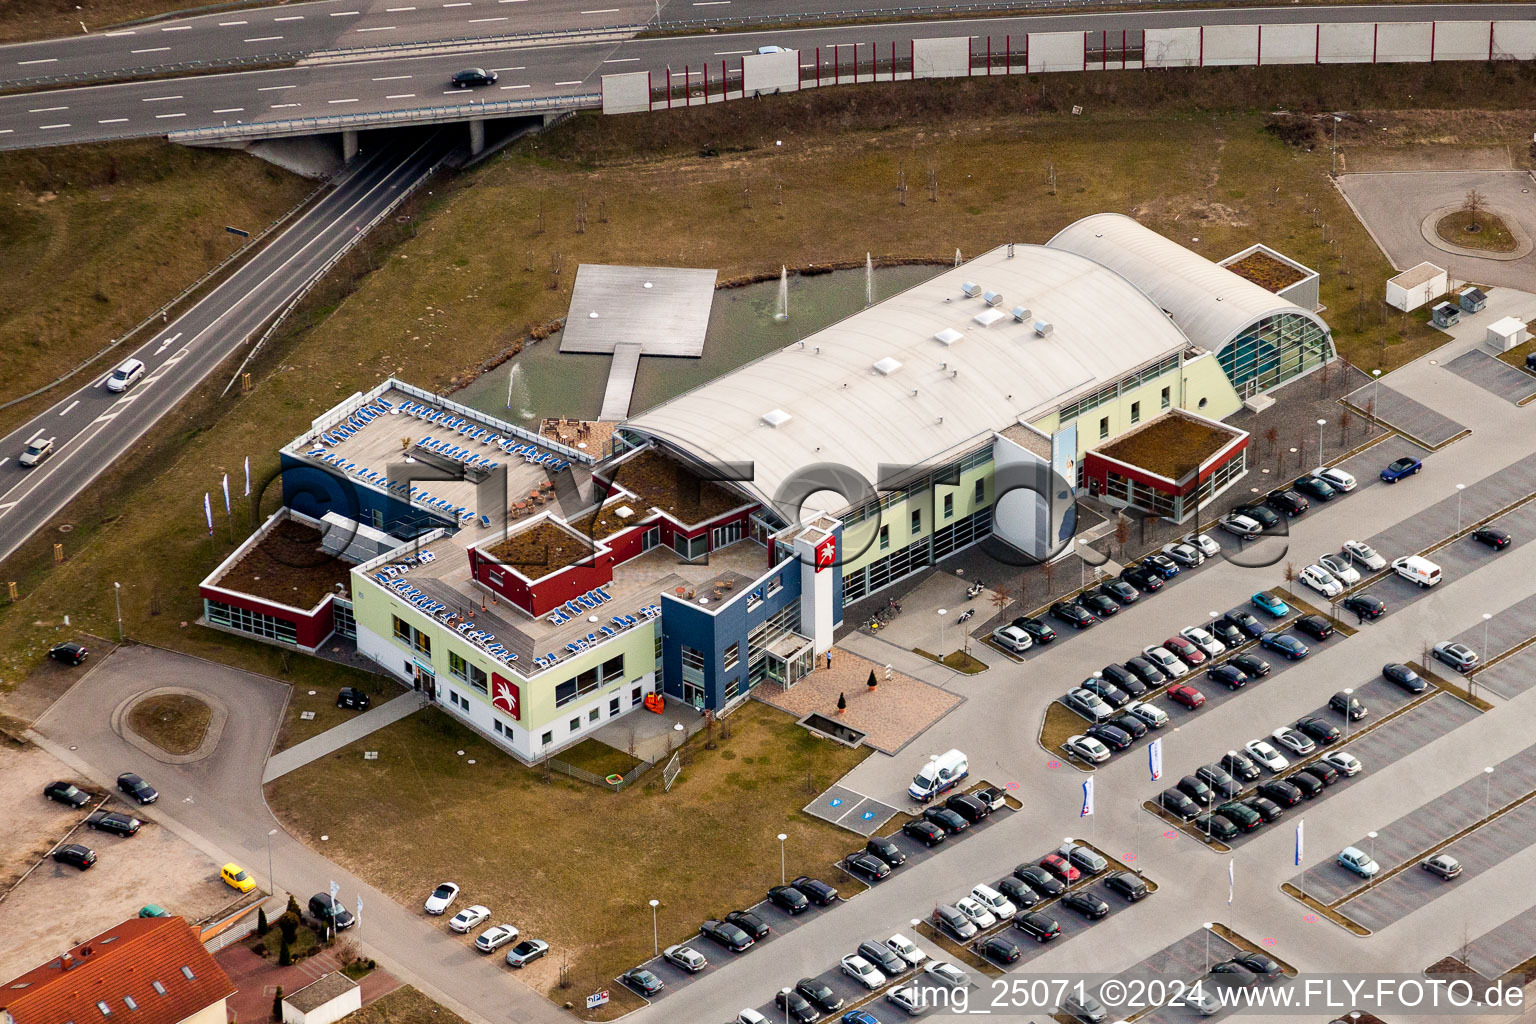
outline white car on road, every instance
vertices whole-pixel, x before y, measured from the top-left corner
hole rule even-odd
[[[448,927],[456,933],[467,933],[491,917],[489,909],[481,905],[475,905],[461,911],[450,920]]]
[[[460,889],[458,883],[446,882],[439,884],[425,902],[424,907],[426,913],[433,915],[442,915],[458,896]]]
[[[1227,649],[1226,645],[1201,627],[1194,626],[1181,629],[1179,634],[1211,658],[1224,654]]]
[[[1154,645],[1143,649],[1143,655],[1150,660],[1171,677],[1178,678],[1188,673],[1188,666],[1171,652],[1162,646]]]
[[[1354,563],[1362,565],[1372,570],[1379,570],[1386,567],[1386,559],[1368,544],[1355,540],[1347,540],[1342,547],[1343,553],[1351,559]]]
[[[1302,583],[1325,597],[1332,598],[1343,593],[1344,587],[1342,583],[1320,565],[1314,563],[1307,566],[1300,571],[1299,578]]]
[[[108,391],[120,393],[125,391],[143,377],[146,369],[145,363],[135,358],[130,358],[115,369],[105,380],[105,386]]]
[[[1245,744],[1245,751],[1262,766],[1271,772],[1277,774],[1289,766],[1289,760],[1268,742],[1262,739],[1252,739]]]
[[[1321,566],[1347,587],[1359,582],[1361,578],[1359,571],[1352,566],[1348,557],[1341,554],[1331,553],[1322,555],[1318,560],[1317,564]]]
[[[871,991],[876,990],[886,982],[886,976],[866,959],[856,954],[851,954],[842,958],[841,963],[842,972],[859,982]]]
[[[24,468],[30,468],[39,464],[54,453],[55,438],[39,435],[27,443],[18,459],[18,464]]]

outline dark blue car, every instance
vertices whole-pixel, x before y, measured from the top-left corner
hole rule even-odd
[[[1403,478],[1418,473],[1422,468],[1422,461],[1418,458],[1410,456],[1405,456],[1394,461],[1381,471],[1380,477],[1383,482],[1394,483]]]
[[[1259,642],[1262,647],[1275,651],[1290,660],[1299,660],[1305,657],[1309,652],[1309,648],[1298,639],[1287,634],[1276,632],[1269,632],[1262,635]]]

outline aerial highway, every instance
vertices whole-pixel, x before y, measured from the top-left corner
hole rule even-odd
[[[143,379],[121,395],[102,387],[108,367],[0,440],[0,561],[7,557],[95,479],[283,307],[337,254],[359,237],[359,233],[441,160],[453,145],[444,133],[433,133],[360,157],[357,166],[330,192],[199,301],[131,352],[121,352],[119,361],[134,356],[147,364]],[[17,458],[28,441],[39,436],[54,438],[54,454],[35,468],[21,468]]]
[[[742,56],[768,44],[800,48],[805,59],[819,46],[830,63],[832,46],[844,46],[840,59],[851,64],[855,45],[867,61],[871,45],[886,53],[890,44],[918,37],[962,35],[1001,37],[1035,31],[1133,31],[1160,26],[1361,20],[1404,21],[1536,17],[1536,6],[1523,4],[1333,6],[1267,8],[1171,9],[900,22],[626,39],[599,43],[456,50],[447,54],[398,56],[64,88],[0,96],[0,150],[162,135],[181,130],[304,118],[412,111],[508,99],[548,101],[549,109],[578,105],[570,98],[597,94],[604,73],[698,69],[708,62],[717,75],[723,60],[729,73]],[[473,90],[452,89],[448,80],[456,70],[476,65],[497,72],[496,84]]]

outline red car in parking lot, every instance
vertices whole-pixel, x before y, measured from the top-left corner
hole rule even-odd
[[[1164,641],[1161,645],[1192,667],[1204,664],[1207,660],[1207,655],[1188,640],[1182,636],[1173,636]]]
[[[1068,884],[1076,882],[1080,877],[1080,870],[1071,864],[1066,858],[1058,854],[1050,854],[1039,862],[1041,866]]]
[[[1166,692],[1170,699],[1188,708],[1197,708],[1205,702],[1205,697],[1199,690],[1188,684],[1181,683],[1170,686]]]

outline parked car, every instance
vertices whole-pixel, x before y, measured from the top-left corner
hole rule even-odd
[[[1297,478],[1291,486],[1293,491],[1323,502],[1331,501],[1339,493],[1321,477],[1308,474]]]
[[[929,807],[924,810],[922,816],[942,828],[947,834],[954,834],[965,831],[969,827],[969,823],[957,813],[944,807]]]
[[[1007,808],[1006,795],[1002,789],[994,786],[986,786],[974,791],[970,795],[983,803],[989,811],[998,811]]]
[[[928,959],[927,955],[911,940],[901,933],[896,933],[886,940],[886,947],[899,956],[910,966],[915,967],[920,966]]]
[[[1278,632],[1266,632],[1260,639],[1260,646],[1280,654],[1288,660],[1299,660],[1306,657],[1310,649],[1300,640],[1287,634]]]
[[[627,985],[638,992],[643,996],[649,997],[659,993],[665,986],[661,978],[648,969],[641,967],[635,967],[624,973],[621,978]]]
[[[1346,540],[1342,546],[1342,552],[1350,561],[1358,565],[1362,565],[1371,570],[1380,570],[1386,568],[1386,560],[1371,545],[1355,540]]]
[[[367,710],[371,704],[371,697],[367,692],[355,687],[347,686],[339,690],[336,703],[337,707],[359,710]]]
[[[1132,585],[1119,579],[1111,578],[1101,583],[1099,587],[1100,592],[1123,606],[1132,604],[1138,601],[1141,595],[1139,591]]]
[[[1251,596],[1251,603],[1258,609],[1273,617],[1278,618],[1288,615],[1290,611],[1289,606],[1278,597],[1265,592],[1259,592]]]
[[[1284,780],[1297,788],[1305,799],[1311,799],[1320,793],[1325,787],[1323,782],[1315,775],[1307,771],[1298,771],[1289,776]]]
[[[1133,738],[1128,732],[1109,722],[1101,722],[1090,726],[1086,731],[1086,736],[1099,741],[1112,750],[1116,752],[1125,750],[1132,744]]]
[[[1216,619],[1208,628],[1208,631],[1228,649],[1234,649],[1246,643],[1248,638],[1240,629],[1225,618]]]
[[[991,814],[987,805],[971,794],[953,794],[946,801],[944,807],[958,814],[970,824],[977,824]]]
[[[510,967],[521,968],[546,955],[549,949],[548,943],[539,939],[524,939],[513,946],[506,954],[505,961]]]
[[[1246,806],[1258,813],[1266,824],[1275,822],[1284,814],[1281,806],[1263,796],[1253,796],[1241,801],[1242,805]]]
[[[452,87],[457,89],[479,87],[493,84],[497,81],[499,76],[495,71],[491,71],[481,68],[468,68],[455,73],[450,80]]]
[[[1053,617],[1070,625],[1079,630],[1088,628],[1098,620],[1081,605],[1073,601],[1057,601],[1050,606],[1049,614]]]
[[[138,832],[142,824],[140,820],[125,814],[103,810],[98,810],[89,815],[86,821],[87,826],[94,830],[105,831],[124,837],[131,837]]]
[[[944,841],[947,834],[942,827],[925,819],[919,818],[905,823],[900,831],[905,835],[918,841],[926,847],[931,847]]]
[[[1264,739],[1252,739],[1245,744],[1245,749],[1250,756],[1261,765],[1273,773],[1278,773],[1289,767],[1289,760],[1272,745]]]
[[[1418,457],[1406,456],[1389,463],[1380,473],[1381,481],[1388,483],[1395,483],[1409,476],[1417,474],[1422,468],[1422,462]]]
[[[1214,986],[1226,988],[1241,987],[1249,987],[1259,984],[1259,979],[1255,974],[1233,961],[1228,960],[1219,963],[1211,967],[1210,971],[1211,981]]]
[[[1180,565],[1165,555],[1154,553],[1145,557],[1144,563],[1166,579],[1170,579],[1178,575],[1181,570]]]
[[[1188,666],[1165,647],[1157,645],[1145,647],[1142,655],[1155,665],[1171,678],[1179,678],[1188,673]]]
[[[72,783],[65,781],[53,781],[43,788],[43,794],[47,799],[64,804],[75,809],[81,808],[90,802],[91,796]]]
[[[462,934],[468,932],[490,918],[490,909],[481,905],[475,905],[462,910],[449,921],[448,926],[451,931]]]
[[[1272,736],[1279,745],[1297,755],[1304,756],[1311,754],[1316,750],[1316,744],[1309,736],[1290,727],[1280,727],[1273,731]]]
[[[760,940],[768,936],[772,930],[764,919],[752,911],[733,910],[725,915],[725,921],[741,929],[755,939]]]
[[[1238,827],[1230,820],[1222,814],[1212,812],[1197,816],[1193,823],[1195,828],[1202,834],[1210,838],[1225,841],[1236,837],[1239,833]]]
[[[1329,709],[1345,715],[1351,721],[1359,721],[1368,716],[1368,709],[1359,699],[1351,693],[1340,691],[1331,696],[1328,705]]]
[[[1282,524],[1283,518],[1266,504],[1262,503],[1250,503],[1234,507],[1233,513],[1249,517],[1260,523],[1266,531],[1274,529]]]
[[[1014,619],[1011,624],[1027,633],[1034,643],[1046,644],[1056,640],[1056,633],[1049,625],[1037,618],[1022,616]]]
[[[1374,620],[1379,618],[1386,612],[1386,605],[1382,600],[1368,593],[1359,593],[1346,596],[1339,604],[1346,611],[1354,613],[1362,620]]]
[[[67,641],[50,647],[48,654],[49,658],[69,666],[77,666],[81,664],[87,659],[89,652],[83,645],[73,641]]]
[[[1301,769],[1289,778],[1293,781],[1299,776],[1308,775],[1312,776],[1325,787],[1335,784],[1340,779],[1340,773],[1335,767],[1323,760],[1319,760]]]
[[[1441,567],[1428,559],[1417,555],[1409,555],[1395,559],[1390,563],[1393,571],[1399,576],[1416,584],[1423,590],[1436,585],[1442,578]]]
[[[1482,527],[1473,531],[1471,535],[1474,540],[1484,544],[1496,550],[1501,550],[1508,546],[1512,540],[1511,535],[1502,529],[1490,527]]]
[[[1176,785],[1177,789],[1201,807],[1208,807],[1213,803],[1214,795],[1209,786],[1193,775],[1188,775],[1181,778]]]
[[[1380,865],[1364,851],[1350,845],[1338,854],[1336,860],[1339,865],[1363,878],[1369,879],[1374,877],[1380,870]]]
[[[117,787],[119,791],[131,797],[142,805],[153,803],[157,800],[159,795],[156,789],[135,773],[122,773],[117,780]]]
[[[1258,779],[1262,774],[1259,765],[1247,755],[1236,750],[1229,750],[1219,761],[1220,766],[1235,778],[1241,781],[1252,781]]]
[[[837,889],[817,879],[806,876],[800,876],[789,883],[803,893],[814,903],[820,906],[826,906],[836,902],[840,897]]]
[[[1118,708],[1129,702],[1131,695],[1100,675],[1095,675],[1087,678],[1080,684],[1080,688],[1095,694],[1112,708]]]
[[[850,954],[842,958],[840,963],[842,972],[871,991],[878,989],[888,980],[876,967],[863,957],[856,954]]]
[[[354,917],[338,899],[326,892],[313,894],[308,901],[308,910],[310,915],[323,924],[327,924],[337,933],[354,925]]]
[[[1110,909],[1108,903],[1087,889],[1081,888],[1062,896],[1061,904],[1075,911],[1087,920],[1098,920],[1108,915]]]
[[[935,960],[927,964],[924,968],[925,979],[932,983],[955,989],[963,989],[969,985],[970,979],[967,973],[955,965],[946,961]]]
[[[1427,858],[1419,863],[1421,868],[1445,880],[1450,880],[1459,876],[1462,872],[1462,866],[1457,859],[1447,854],[1440,854]]]
[[[1345,777],[1351,777],[1363,770],[1363,764],[1353,755],[1343,750],[1336,750],[1324,754],[1320,760],[1322,764],[1333,768]]]
[[[1257,793],[1282,807],[1290,807],[1299,803],[1304,798],[1301,790],[1293,784],[1282,779],[1272,779],[1259,784],[1256,788]]]
[[[844,860],[844,867],[851,873],[863,878],[872,883],[880,881],[889,876],[891,868],[884,860],[870,853],[860,851],[849,855]]]
[[[1163,554],[1185,568],[1194,567],[1203,563],[1205,556],[1196,546],[1183,542],[1171,542],[1164,545],[1161,550]]]
[[[1229,799],[1237,796],[1242,791],[1242,787],[1226,771],[1216,764],[1208,764],[1199,767],[1195,773],[1196,777],[1207,784],[1219,797]]]
[[[1450,641],[1435,644],[1432,651],[1434,657],[1459,672],[1464,674],[1470,671],[1480,660],[1479,655],[1465,644]]]
[[[997,882],[995,888],[1019,909],[1027,909],[1041,902],[1042,898],[1041,894],[1026,883],[1019,879],[1010,876]]]
[[[1162,647],[1171,652],[1187,665],[1194,668],[1209,661],[1208,655],[1193,643],[1181,635],[1175,635],[1164,641]]]
[[[1143,738],[1149,730],[1148,724],[1139,718],[1123,711],[1109,720],[1107,724],[1127,733],[1133,740]]]
[[[1283,976],[1284,970],[1278,962],[1264,954],[1257,952],[1241,952],[1229,961],[1238,964],[1256,974],[1271,980],[1275,980]]]
[[[1057,854],[1067,858],[1070,864],[1078,868],[1086,876],[1095,875],[1105,870],[1108,866],[1107,859],[1086,846],[1074,843],[1065,843],[1057,849]]]
[[[1271,667],[1268,662],[1256,653],[1249,653],[1245,652],[1237,655],[1230,659],[1229,663],[1243,671],[1251,680],[1265,677],[1270,673]]]
[[[1137,902],[1149,894],[1149,890],[1144,880],[1132,872],[1128,871],[1116,871],[1105,877],[1104,882],[1105,888],[1119,895],[1128,902],[1132,903]]]
[[[1168,724],[1169,719],[1167,713],[1155,705],[1133,701],[1122,710],[1122,715],[1130,716],[1146,724],[1149,729],[1159,729]]]
[[[902,865],[905,861],[906,855],[896,843],[888,837],[875,836],[867,839],[864,851],[881,859],[892,868]]]
[[[1240,630],[1249,638],[1256,638],[1267,630],[1264,626],[1253,614],[1241,609],[1234,609],[1226,614],[1225,619]],[[1288,609],[1279,614],[1284,614],[1288,613]]]
[[[1085,593],[1078,598],[1078,603],[1084,607],[1089,613],[1102,620],[1116,615],[1122,606],[1112,598],[1099,593]]]
[[[234,863],[227,863],[221,867],[220,878],[224,883],[242,893],[248,893],[256,887],[256,883],[253,877],[240,866]]]
[[[1136,655],[1126,661],[1125,666],[1140,681],[1147,687],[1159,686],[1170,678],[1162,669],[1145,656]]]
[[[1263,824],[1263,818],[1256,810],[1240,802],[1231,802],[1217,807],[1216,814],[1229,820],[1241,832],[1247,832],[1252,831]]]
[[[1058,878],[1038,865],[1034,864],[1021,864],[1014,869],[1013,876],[1025,882],[1038,891],[1048,897],[1059,895],[1066,890],[1065,884]]]
[[[1207,677],[1213,681],[1225,686],[1228,690],[1236,690],[1241,688],[1249,681],[1247,675],[1235,666],[1229,663],[1222,663],[1211,667],[1207,672]]]
[[[1206,558],[1215,557],[1221,553],[1221,548],[1218,542],[1208,534],[1204,533],[1186,535],[1183,539],[1183,543],[1194,545]]]
[[[1181,790],[1176,788],[1169,788],[1159,794],[1158,805],[1164,810],[1185,821],[1191,820],[1198,816],[1201,808],[1185,793]]]
[[[888,947],[886,943],[869,940],[860,943],[856,950],[857,954],[863,957],[889,978],[894,978],[909,969],[910,965],[906,959]]]
[[[806,896],[793,886],[787,885],[779,885],[769,889],[766,897],[769,902],[783,911],[792,915],[800,913],[809,908],[810,903]],[[939,834],[941,842],[944,834],[941,828]],[[916,824],[910,821],[908,825]]]
[[[443,914],[457,897],[460,891],[458,884],[451,882],[446,882],[438,885],[429,896],[424,905],[425,912],[434,916]],[[226,864],[226,870],[235,866]]]
[[[1107,1019],[1107,1012],[1103,1006],[1096,998],[1084,991],[1077,991],[1069,993],[1063,1000],[1060,1008],[1066,1015],[1089,1024],[1100,1024]]]
[[[1069,754],[1073,755],[1093,764],[1102,763],[1110,758],[1111,752],[1103,742],[1091,736],[1083,735],[1075,735],[1068,738],[1064,745]]]
[[[1199,708],[1205,701],[1205,697],[1199,690],[1188,684],[1179,683],[1169,686],[1166,692],[1169,698],[1175,702],[1190,709]]]
[[[1043,913],[1036,912],[1020,913],[1014,920],[1015,927],[1039,942],[1043,943],[1058,937],[1061,933],[1059,921]]]
[[[1325,597],[1332,598],[1343,594],[1344,586],[1323,567],[1316,564],[1310,564],[1302,569],[1298,576],[1300,582]]]
[[[842,997],[838,996],[826,982],[813,978],[800,978],[793,989],[822,1012],[835,1012],[843,1007],[844,1001]]]
[[[1122,572],[1120,578],[1125,581],[1130,583],[1145,593],[1152,593],[1164,587],[1164,581],[1160,572],[1150,566],[1140,565],[1130,567]]]
[[[1357,485],[1357,480],[1353,475],[1337,467],[1317,467],[1312,471],[1312,475],[1321,479],[1337,492],[1346,493],[1354,490]]]
[[[1399,663],[1389,663],[1382,668],[1382,677],[1413,694],[1423,693],[1427,688],[1427,683],[1413,670],[1407,666]]]
[[[994,642],[1008,651],[1015,653],[1021,653],[1033,647],[1033,641],[1027,632],[1012,625],[1007,625],[996,628],[991,635]]]
[[[1113,714],[1113,709],[1098,695],[1088,690],[1078,687],[1069,691],[1063,699],[1063,703],[1070,709],[1094,721],[1106,719]]]
[[[1246,541],[1251,541],[1255,539],[1262,533],[1264,528],[1262,523],[1250,516],[1235,512],[1231,512],[1219,518],[1218,523],[1219,528]]]
[[[1097,675],[1104,684],[1112,686],[1121,691],[1130,698],[1140,697],[1146,693],[1148,688],[1134,672],[1122,665],[1112,663],[1104,667]]]
[[[1070,886],[1081,878],[1081,871],[1069,862],[1069,860],[1058,853],[1052,853],[1042,858],[1039,862],[1040,866]]]
[[[1273,510],[1288,518],[1293,518],[1304,513],[1309,509],[1310,505],[1306,498],[1293,490],[1281,488],[1269,492],[1265,499],[1265,503]]]
[[[977,946],[977,952],[988,959],[996,963],[1005,965],[1017,962],[1022,956],[1019,947],[1004,935],[995,935],[986,939]]]
[[[1324,640],[1333,635],[1334,631],[1333,626],[1322,615],[1310,614],[1299,617],[1292,625],[1294,629],[1318,640]]]
[[[55,849],[52,854],[52,858],[55,862],[75,867],[81,871],[89,869],[97,860],[97,855],[93,850],[81,844],[66,844]]]
[[[722,920],[712,919],[703,922],[699,928],[700,934],[735,953],[741,953],[755,945],[754,939],[738,926]]]
[[[1347,587],[1360,582],[1360,573],[1350,562],[1346,556],[1336,553],[1325,553],[1318,558],[1317,563]]]
[[[1225,653],[1227,649],[1226,645],[1220,641],[1205,629],[1198,626],[1191,626],[1180,630],[1180,636],[1210,658],[1215,658]]]

